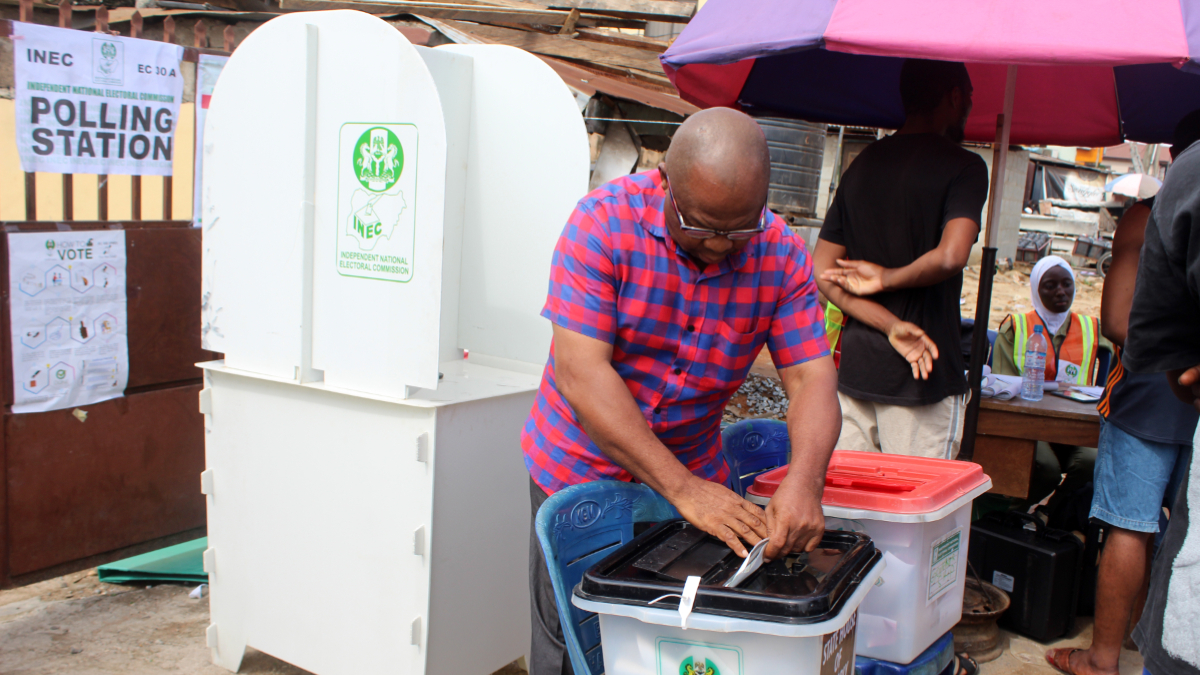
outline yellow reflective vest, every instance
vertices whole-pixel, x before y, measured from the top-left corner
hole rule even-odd
[[[1057,352],[1053,347],[1052,335],[1035,310],[1023,314],[1012,314],[1014,331],[1013,348],[1013,360],[1018,369],[1023,373],[1026,347],[1029,337],[1033,335],[1035,325],[1041,325],[1049,347],[1046,354],[1045,381],[1061,380],[1084,386],[1092,386],[1096,365],[1100,331],[1098,319],[1072,312],[1067,332]],[[1058,368],[1061,363],[1066,370],[1063,377],[1058,377]]]

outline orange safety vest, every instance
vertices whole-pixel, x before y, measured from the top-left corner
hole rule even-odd
[[[1031,311],[1024,314],[1010,315],[1014,326],[1013,358],[1018,370],[1023,372],[1026,347],[1029,337],[1033,335],[1035,325],[1041,325],[1049,347],[1046,357],[1045,381],[1058,380],[1057,364],[1066,361],[1075,372],[1067,372],[1063,380],[1079,385],[1092,386],[1097,361],[1100,330],[1098,319],[1072,312],[1067,333],[1058,351],[1053,348],[1052,336],[1036,311]]]

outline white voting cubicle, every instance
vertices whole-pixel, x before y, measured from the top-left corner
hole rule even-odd
[[[353,10],[288,14],[254,31],[232,56],[214,92],[204,139],[203,341],[226,358],[203,365],[207,466],[200,483],[207,499],[212,623],[206,637],[215,663],[236,671],[248,645],[317,674],[433,673],[486,675],[526,653],[530,639],[527,576],[530,489],[518,441],[548,352],[551,327],[540,316],[555,242],[575,202],[587,191],[589,150],[581,115],[568,89],[548,66],[522,50],[499,46],[415,47],[384,21]]]

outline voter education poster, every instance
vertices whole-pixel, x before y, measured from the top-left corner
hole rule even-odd
[[[13,413],[26,413],[71,408],[123,396],[128,380],[129,367],[127,329],[126,268],[125,231],[96,231],[64,231],[8,234],[10,315],[14,393]]]
[[[181,65],[184,49],[177,45],[18,22],[13,23],[17,146],[23,171],[84,174],[171,175],[175,131],[183,90]]]

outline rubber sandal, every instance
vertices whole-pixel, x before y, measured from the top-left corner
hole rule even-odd
[[[977,675],[979,668],[978,663],[965,652],[956,654],[957,663],[955,671],[955,675]]]
[[[1058,648],[1048,651],[1045,655],[1046,661],[1054,668],[1068,675],[1076,675],[1070,668],[1070,657],[1075,653],[1083,650],[1076,648]]]

